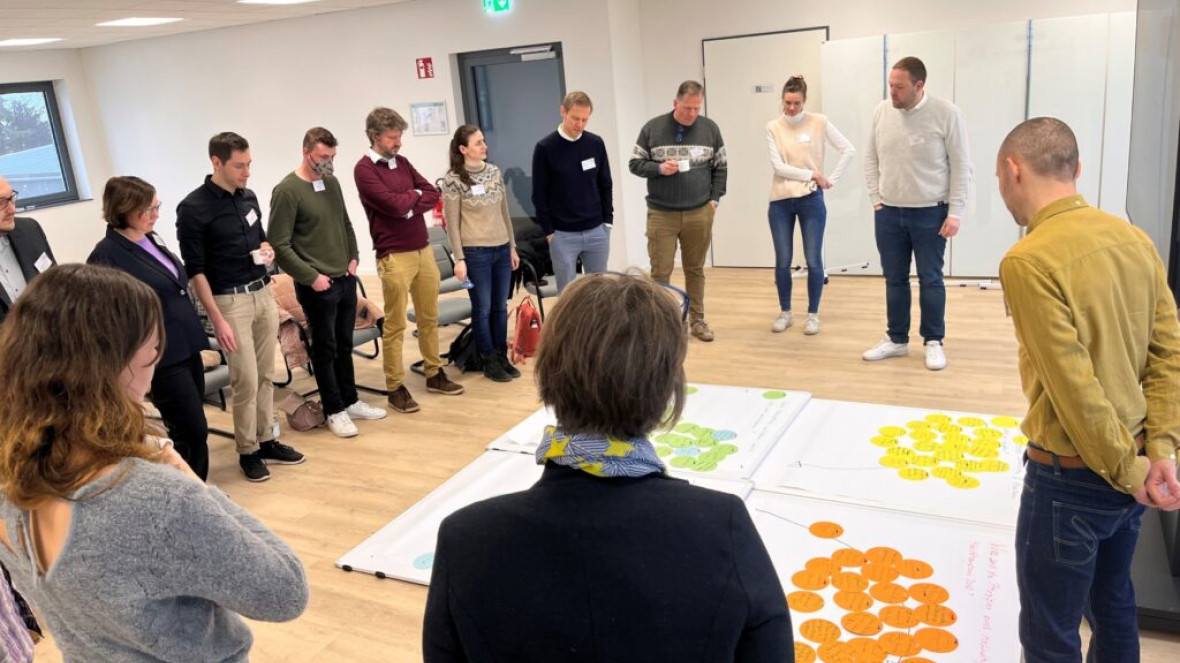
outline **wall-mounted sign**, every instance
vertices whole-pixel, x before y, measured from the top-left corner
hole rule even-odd
[[[427,57],[425,58],[418,58],[416,61],[417,79],[430,79],[434,78],[434,69],[431,57]]]
[[[483,8],[486,13],[496,14],[508,12],[511,8],[511,0],[483,0]]]

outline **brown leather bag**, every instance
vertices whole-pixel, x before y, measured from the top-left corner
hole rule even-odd
[[[326,420],[322,404],[318,401],[307,400],[297,394],[291,393],[280,404],[280,409],[285,413],[289,427],[296,431],[305,432],[325,424]]]

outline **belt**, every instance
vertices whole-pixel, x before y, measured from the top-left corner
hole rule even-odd
[[[1091,469],[1080,456],[1060,456],[1030,444],[1026,448],[1025,455],[1030,461],[1049,466],[1053,466],[1055,456],[1058,467],[1068,469]],[[1135,439],[1136,447],[1142,451],[1145,444],[1145,435],[1141,433]]]
[[[257,291],[261,289],[272,281],[268,274],[260,278],[243,285],[222,289],[214,292],[213,295],[222,295],[245,294]]]

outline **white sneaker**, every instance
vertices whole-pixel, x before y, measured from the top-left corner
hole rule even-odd
[[[819,333],[820,329],[820,321],[817,314],[809,313],[806,319],[803,332],[806,335],[814,335]]]
[[[862,358],[866,361],[877,361],[889,358],[907,356],[909,352],[909,348],[908,344],[894,343],[888,337],[884,337],[877,345],[863,353]]]
[[[772,332],[779,333],[784,331],[793,324],[793,316],[791,311],[782,311],[775,320],[772,326]]]
[[[925,344],[925,361],[926,367],[930,370],[935,371],[944,369],[948,363],[940,341],[930,341]]]
[[[357,436],[359,432],[346,410],[327,416],[327,426],[336,436],[344,438]]]
[[[378,420],[383,419],[389,414],[386,410],[369,405],[359,400],[348,407],[346,411],[351,420]]]

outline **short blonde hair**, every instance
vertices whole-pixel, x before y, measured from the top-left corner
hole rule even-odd
[[[579,91],[572,91],[565,96],[562,103],[562,107],[567,111],[571,110],[575,106],[589,107],[593,111],[593,105],[590,98],[585,92]]]

